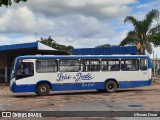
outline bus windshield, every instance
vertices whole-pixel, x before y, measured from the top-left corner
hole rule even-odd
[[[31,62],[25,62],[19,61],[17,65],[16,75],[16,79],[19,79],[27,77],[33,76],[34,72],[33,63]]]
[[[16,61],[14,61],[12,65],[11,70],[10,79],[14,78],[14,73],[15,65]]]

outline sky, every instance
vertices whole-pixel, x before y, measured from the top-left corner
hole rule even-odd
[[[140,20],[144,18],[146,13],[153,9],[158,9],[160,12],[160,0],[29,0],[26,2],[22,2],[18,4],[13,3],[12,6],[5,7],[5,6],[1,7],[0,14],[0,45],[6,45],[10,44],[19,43],[34,42],[38,40],[42,37],[47,39],[50,35],[57,43],[67,45],[71,45],[76,48],[91,48],[99,45],[106,44],[118,45],[127,35],[128,31],[133,30],[133,26],[129,23],[124,24],[124,20],[126,16],[133,16]],[[155,51],[159,54],[158,52],[159,48],[156,48]],[[156,22],[152,25],[154,26]]]

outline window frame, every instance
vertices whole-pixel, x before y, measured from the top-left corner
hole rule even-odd
[[[80,61],[77,57],[77,59],[70,59],[66,58],[66,59],[64,57],[63,59],[59,59],[58,62],[58,71],[61,72],[79,72],[80,70]],[[63,66],[78,66],[78,71],[60,71],[60,67]],[[78,61],[78,65],[60,65],[60,61],[62,60],[76,60]]]
[[[39,73],[54,73],[58,72],[58,60],[56,59],[51,59],[53,58],[49,59],[37,59],[35,62],[35,67],[36,65],[35,69],[36,67],[36,72]],[[37,69],[37,61],[39,60],[51,60],[56,61],[56,67],[57,67],[56,71],[49,71],[41,72],[37,71],[38,67]]]
[[[18,75],[18,73],[17,75],[18,69],[16,69],[15,73],[16,77],[16,81],[17,80],[25,78],[31,77],[35,75],[34,68],[34,62],[33,61],[29,62],[23,62],[19,61],[18,63],[18,67],[17,65],[18,68],[21,62],[22,64],[25,63],[26,64],[27,63],[31,63],[33,68],[33,74],[31,75],[30,73],[29,75],[23,74]]]
[[[97,58],[91,59],[92,58],[86,59],[88,58],[84,59],[81,59],[80,62],[80,71],[83,72],[97,72],[101,71],[100,66],[101,66],[100,63],[101,65],[100,59],[95,59]],[[89,69],[91,65],[90,62],[93,61],[98,61],[99,63],[99,65],[95,65],[99,67],[99,70],[90,71],[92,70],[86,71],[82,71],[81,68],[82,64],[81,66],[81,61],[83,61],[84,60],[89,61],[89,65],[85,65],[85,66],[89,66]]]
[[[100,65],[101,63],[100,67],[101,65],[101,71],[103,72],[107,72],[120,71],[121,69],[121,60],[119,58],[113,59],[115,58],[105,58],[107,59],[104,58],[102,59],[101,60]],[[119,62],[119,70],[102,70],[102,66],[106,66],[102,64],[102,61],[108,61],[109,60],[115,60]],[[113,65],[108,65],[111,66]],[[116,65],[116,64],[115,63],[115,65]]]
[[[147,71],[148,69],[148,59],[146,58],[140,58],[139,63],[139,70],[143,71]],[[141,67],[141,60],[143,59],[147,60],[147,67],[146,65],[147,69],[146,70],[142,70]]]
[[[121,58],[120,66],[121,65],[120,67],[121,71],[139,71],[140,70],[139,66],[140,68],[139,63],[139,58],[130,58],[132,59],[128,58]],[[138,66],[138,69],[136,70],[123,70],[122,67],[122,63],[121,63],[124,59],[125,61],[128,60],[137,60],[138,61],[138,65],[137,63]],[[133,65],[131,64],[126,64],[129,65]]]

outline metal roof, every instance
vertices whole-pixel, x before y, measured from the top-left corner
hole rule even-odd
[[[6,45],[0,46],[0,51],[15,50],[21,49],[34,48],[38,50],[57,50],[55,49],[54,49],[48,46],[38,42],[31,42],[29,43],[24,43],[18,44]]]
[[[117,46],[113,47],[99,48],[86,48],[74,49],[73,52],[74,55],[113,55],[117,54],[117,55],[119,54],[120,55],[124,54],[122,55],[126,54],[135,55],[137,54],[137,47],[135,46]]]

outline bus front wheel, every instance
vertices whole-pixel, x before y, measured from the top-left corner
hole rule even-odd
[[[105,88],[106,92],[111,93],[115,92],[117,89],[117,85],[115,81],[111,80],[107,82],[106,81]]]
[[[46,83],[42,83],[38,85],[36,89],[36,94],[41,95],[41,96],[48,95],[50,92],[50,88],[48,84]]]

